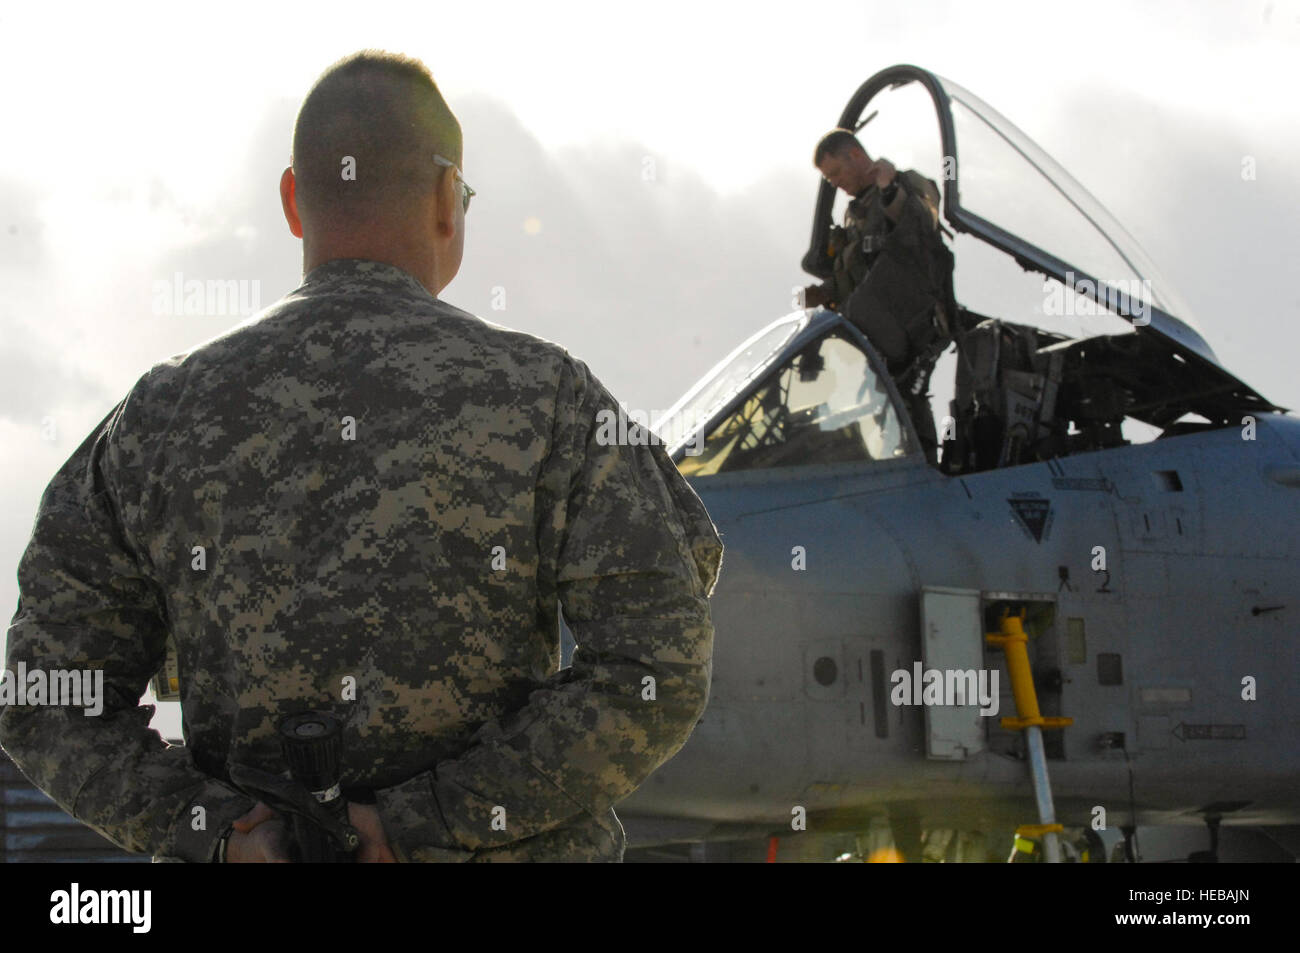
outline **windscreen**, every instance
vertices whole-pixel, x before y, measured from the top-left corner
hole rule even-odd
[[[713,368],[658,420],[652,423],[651,429],[672,453],[709,421],[710,417],[764,370],[787,343],[807,325],[808,313],[800,311],[777,320],[755,334]]]

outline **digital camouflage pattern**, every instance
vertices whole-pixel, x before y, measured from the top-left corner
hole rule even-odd
[[[240,327],[151,368],[63,466],[45,491],[19,571],[20,599],[10,630],[7,667],[105,670],[104,714],[87,718],[80,708],[10,706],[0,712],[0,742],[27,775],[66,810],[128,850],[189,861],[209,861],[222,833],[255,802],[227,782],[231,762],[283,772],[275,726],[283,715],[310,708],[331,711],[344,722],[344,788],[373,790],[393,852],[403,861],[620,860],[626,841],[612,807],[684,744],[708,701],[713,632],[707,599],[719,572],[722,546],[706,510],[659,445],[602,446],[596,413],[619,405],[583,363],[553,343],[493,325],[438,300],[407,272],[376,262],[337,259],[312,270],[300,288]],[[147,726],[154,709],[137,701],[162,662],[169,633],[177,642],[186,746],[168,746]],[[560,671],[559,606],[578,640],[571,668]]]

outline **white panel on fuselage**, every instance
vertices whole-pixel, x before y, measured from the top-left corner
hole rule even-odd
[[[980,672],[984,667],[984,634],[982,630],[980,591],[938,587],[924,587],[922,593],[922,647],[924,670]],[[967,699],[967,704],[925,705],[927,757],[940,760],[963,760],[985,749],[985,731],[978,697]]]

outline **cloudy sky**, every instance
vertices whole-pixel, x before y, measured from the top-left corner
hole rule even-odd
[[[818,183],[809,152],[860,83],[886,65],[912,62],[954,79],[992,104],[1053,155],[1129,228],[1192,308],[1223,363],[1274,402],[1300,408],[1300,296],[1291,280],[1300,246],[1300,127],[1294,95],[1300,72],[1300,1],[1044,4],[901,3],[391,4],[106,5],[70,12],[37,3],[0,11],[0,250],[0,483],[0,607],[17,605],[14,575],[44,485],[88,432],[152,363],[205,341],[242,317],[156,314],[155,281],[240,280],[264,307],[300,283],[300,246],[282,222],[277,191],[297,106],[316,75],[335,58],[369,45],[417,55],[428,64],[466,131],[464,175],[479,192],[467,221],[466,263],[442,297],[472,312],[567,345],[631,408],[663,409],[742,338],[790,309]],[[1248,156],[1256,177],[1241,176]]]

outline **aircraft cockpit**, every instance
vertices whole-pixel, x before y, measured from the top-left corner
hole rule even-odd
[[[777,322],[759,336],[794,342],[793,349],[776,349],[785,358],[769,368],[767,361],[753,359],[743,345],[722,373],[748,383],[762,370],[762,379],[744,390],[743,397],[706,432],[692,454],[683,456],[678,465],[686,476],[811,463],[834,463],[890,459],[905,455],[916,438],[905,429],[893,387],[880,370],[880,362],[855,329],[837,320],[811,323],[799,317]],[[708,388],[682,406],[678,420],[708,416]]]
[[[933,422],[943,448],[936,466],[948,474],[978,472],[1242,423],[1243,416],[1281,411],[1222,367],[1186,305],[1134,240],[1096,199],[1019,129],[963,87],[915,66],[896,66],[873,75],[851,98],[837,125],[855,131],[872,156],[887,157],[899,171],[913,169],[940,186],[943,229],[955,259],[953,343],[939,360],[931,381]],[[654,426],[687,476],[802,464],[885,460],[921,454],[915,428],[881,357],[858,328],[833,311],[818,308],[789,315],[761,330],[720,363]],[[801,267],[821,279],[831,274],[827,236],[847,198],[823,179],[818,186],[811,240]]]

